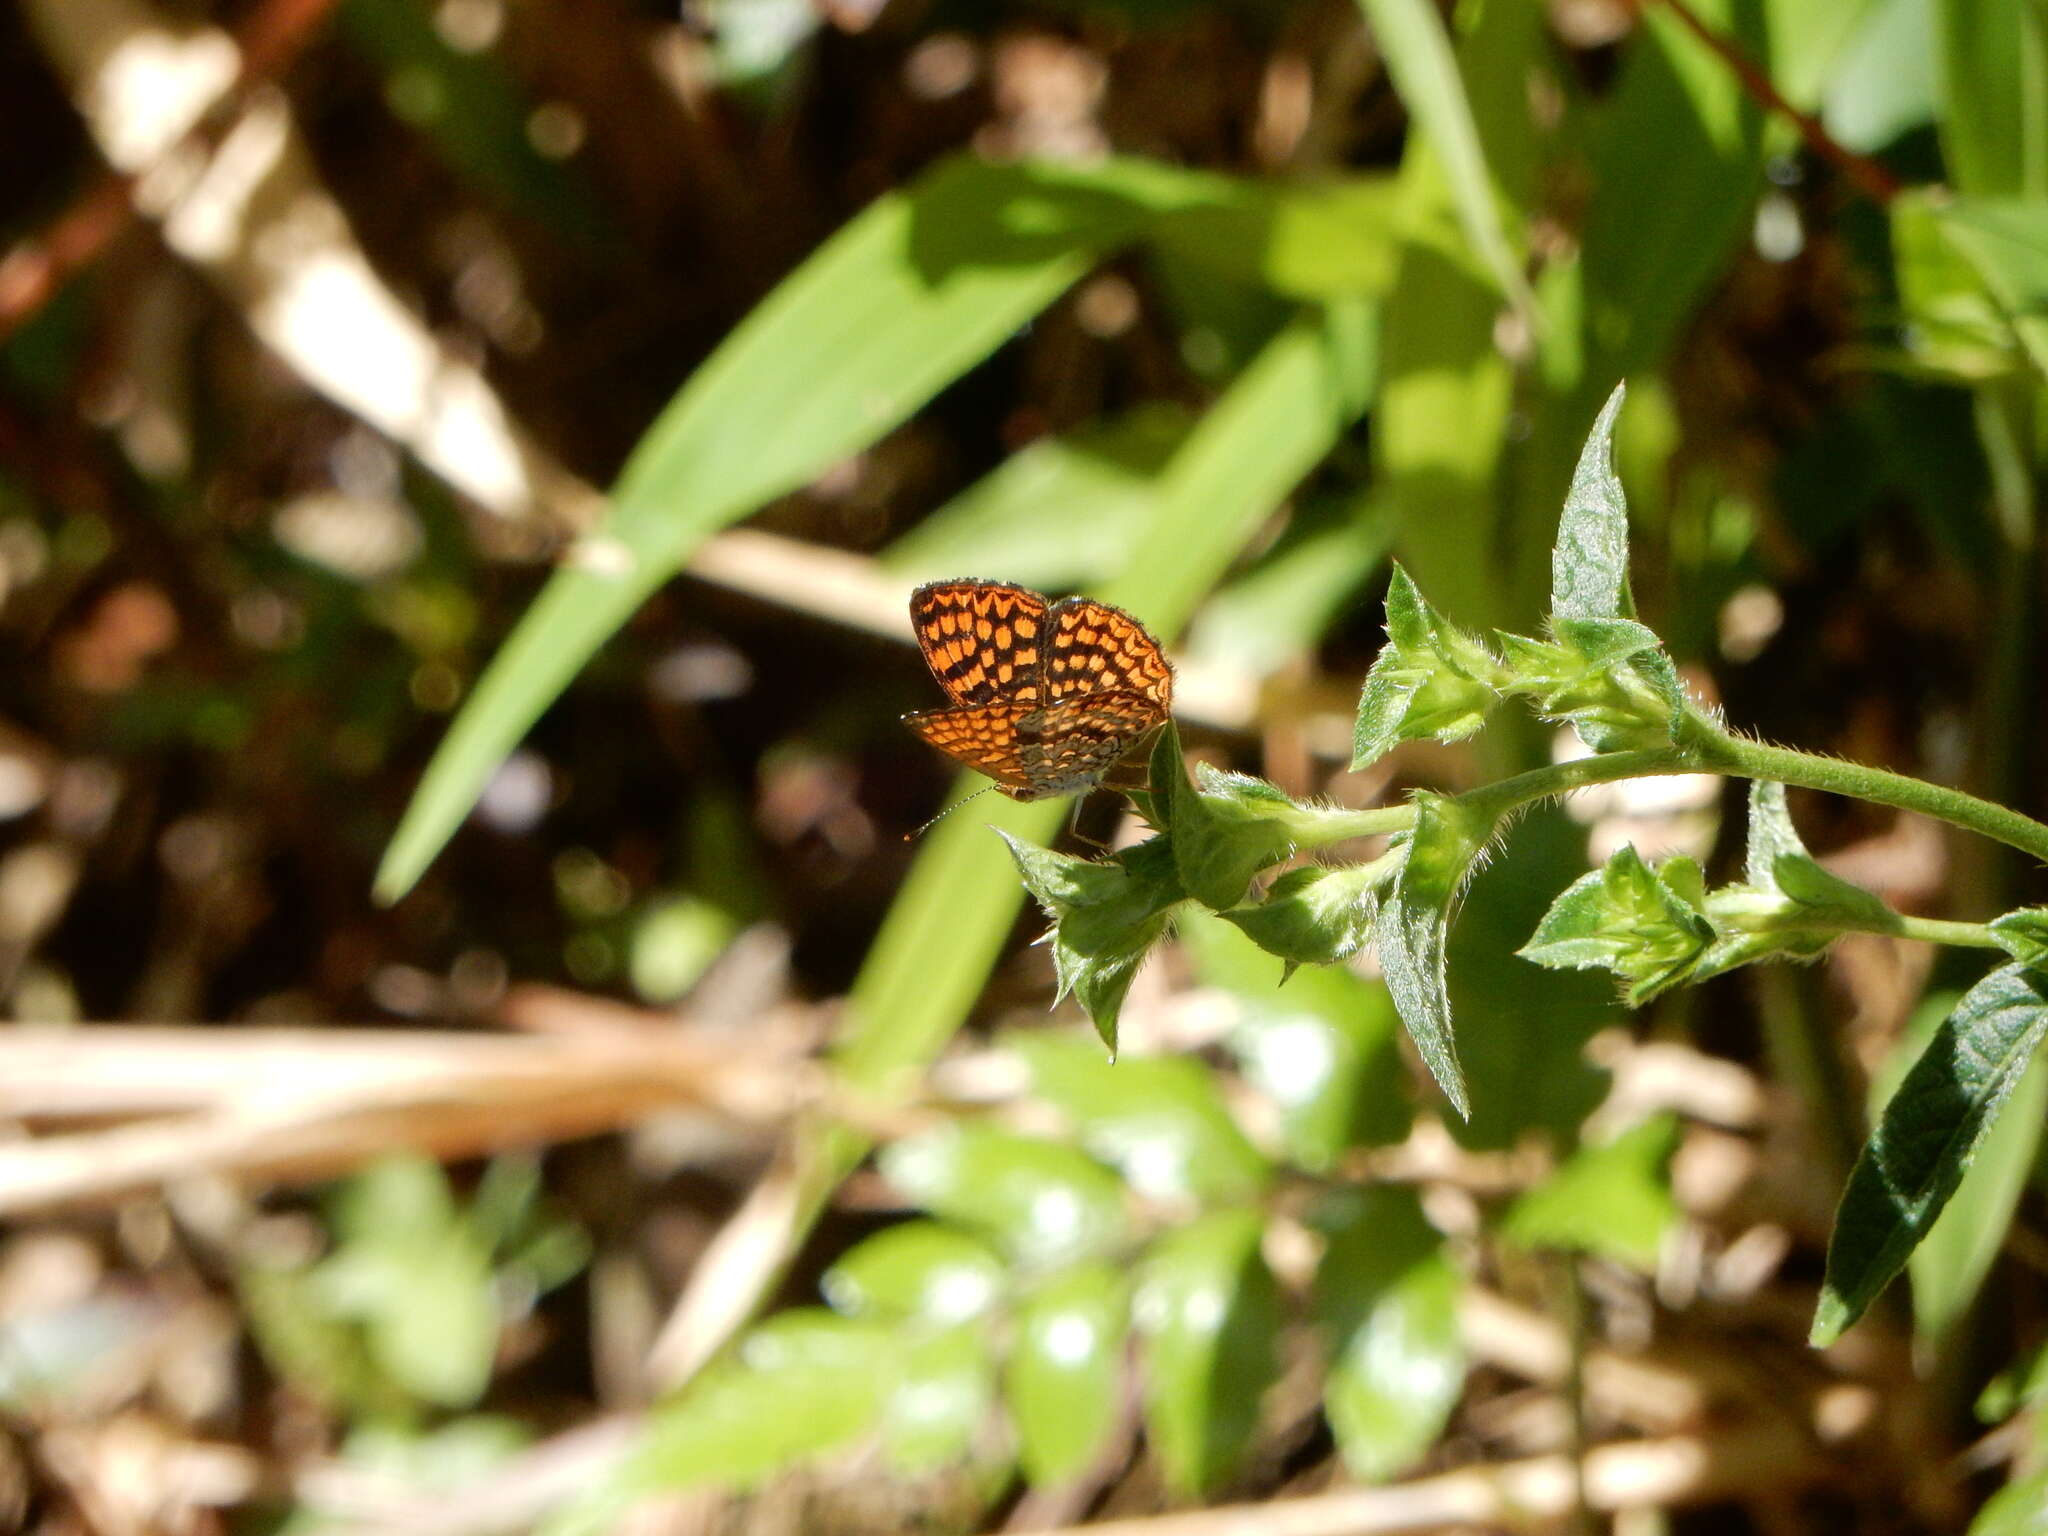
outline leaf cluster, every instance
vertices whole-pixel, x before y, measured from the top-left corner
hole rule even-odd
[[[1304,1230],[1318,1258],[1300,1290],[1282,1285],[1264,1248],[1278,1181],[1299,1177],[1369,1130],[1353,1120],[1362,1049],[1384,1053],[1392,1040],[1356,1036],[1357,1010],[1344,1006],[1325,1017],[1331,1068],[1284,1103],[1287,1151],[1278,1161],[1252,1144],[1224,1104],[1216,1076],[1192,1060],[1161,1058],[1111,1063],[1080,1038],[1035,1032],[1006,1042],[1028,1071],[1031,1098],[1057,1112],[1058,1129],[1026,1133],[984,1120],[955,1121],[889,1146],[879,1162],[884,1177],[924,1214],[857,1243],[823,1277],[824,1306],[784,1313],[755,1329],[685,1394],[661,1409],[625,1477],[564,1521],[578,1530],[622,1498],[708,1482],[745,1489],[788,1466],[874,1444],[903,1477],[959,1468],[992,1495],[1014,1474],[1041,1488],[1079,1479],[1130,1432],[1122,1408],[1138,1381],[1142,1426],[1170,1488],[1183,1496],[1213,1489],[1237,1471],[1259,1425],[1262,1394],[1279,1376],[1282,1332],[1297,1324],[1312,1331],[1325,1357],[1324,1400],[1343,1455],[1361,1477],[1402,1471],[1440,1433],[1464,1380],[1455,1266],[1411,1191],[1327,1189],[1308,1205]],[[1262,1049],[1256,1020],[1234,1042],[1248,1061]],[[1406,1126],[1383,1122],[1380,1138],[1398,1137]]]
[[[1597,417],[1571,484],[1554,553],[1551,611],[1545,639],[1500,634],[1488,646],[1439,615],[1398,567],[1388,589],[1388,642],[1364,684],[1357,719],[1356,763],[1369,764],[1403,740],[1457,740],[1479,730],[1499,701],[1519,696],[1544,720],[1571,726],[1591,756],[1453,796],[1417,789],[1391,831],[1391,851],[1370,863],[1289,870],[1247,902],[1251,882],[1269,867],[1362,826],[1360,819],[1293,803],[1268,784],[1204,769],[1200,789],[1190,785],[1170,734],[1155,752],[1149,810],[1158,834],[1108,864],[1090,864],[1010,842],[1027,884],[1055,921],[1050,935],[1062,989],[1075,991],[1113,1049],[1116,1011],[1143,956],[1182,905],[1209,906],[1288,966],[1337,963],[1371,942],[1391,996],[1423,1062],[1461,1116],[1471,1113],[1447,984],[1448,935],[1460,893],[1518,808],[1586,784],[1643,773],[1722,771],[1752,778],[1743,878],[1711,890],[1697,861],[1680,855],[1653,867],[1628,845],[1559,894],[1518,953],[1541,967],[1611,971],[1632,1007],[1760,960],[1814,958],[1845,933],[1917,934],[2003,950],[2014,959],[1963,996],[1889,1102],[1849,1178],[1813,1336],[1824,1343],[1857,1317],[1927,1235],[2048,1031],[2036,992],[2048,929],[2039,910],[2014,911],[1988,924],[1918,924],[1823,868],[1803,845],[1787,811],[1786,778],[1924,810],[1998,833],[2007,814],[1924,784],[1744,741],[1689,702],[1661,640],[1633,617],[1627,570],[1627,512],[1610,445],[1624,393],[1618,388]]]

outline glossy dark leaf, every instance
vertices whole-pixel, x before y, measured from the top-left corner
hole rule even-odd
[[[1935,1221],[2048,1032],[2048,981],[2017,964],[1993,971],[1968,992],[1905,1077],[1851,1171],[1830,1240],[1826,1277],[1811,1334],[1816,1345],[1828,1344],[1855,1321],[1902,1266]]]

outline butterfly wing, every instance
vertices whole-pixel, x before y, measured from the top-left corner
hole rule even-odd
[[[1048,706],[1019,721],[1019,759],[1033,798],[1088,792],[1100,784],[1105,774],[1167,717],[1164,708],[1147,696],[1125,690],[1091,694]]]
[[[1047,602],[1040,594],[1015,585],[960,580],[934,583],[917,588],[910,603],[912,626],[924,657],[940,687],[956,705],[969,708],[1001,702],[1030,705],[1041,700]]]
[[[1132,694],[1149,701],[1162,721],[1170,709],[1173,672],[1159,644],[1137,620],[1121,610],[1091,599],[1073,596],[1052,605],[1048,612],[1045,675],[1047,703],[1104,693]]]
[[[1040,713],[1034,706],[999,703],[907,714],[902,717],[905,724],[930,745],[994,780],[1001,791],[1019,800],[1036,798],[1024,759],[1019,723],[1025,716]]]

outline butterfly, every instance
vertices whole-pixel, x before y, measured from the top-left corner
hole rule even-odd
[[[950,702],[948,708],[905,714],[904,723],[931,745],[991,778],[1003,793],[1020,801],[1086,793],[1170,715],[1173,672],[1159,644],[1132,615],[1079,595],[1051,602],[1036,592],[1007,583],[952,580],[919,586],[909,602],[912,625],[925,659]]]

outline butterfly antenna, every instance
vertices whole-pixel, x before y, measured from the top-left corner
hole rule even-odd
[[[997,786],[993,784],[989,784],[945,808],[914,830],[903,834],[903,841],[914,841],[937,822],[969,802]]]

